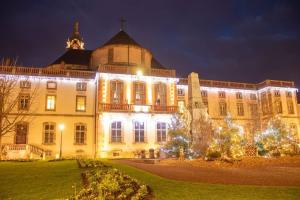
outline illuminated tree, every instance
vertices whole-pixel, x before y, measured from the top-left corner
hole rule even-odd
[[[179,157],[180,155],[180,151],[184,150],[183,151],[185,157],[189,155],[190,153],[190,145],[191,141],[190,130],[191,117],[188,111],[188,110],[185,109],[182,113],[177,113],[172,116],[171,121],[169,128],[168,135],[169,138],[168,141],[161,150],[168,154],[170,156],[174,156]]]
[[[211,141],[207,150],[206,157],[208,159],[213,159],[221,157],[219,158],[226,160],[241,160],[245,153],[244,149],[245,141],[244,135],[244,131],[242,127],[234,123],[233,123],[232,119],[230,115],[228,115],[225,119],[225,126],[221,127],[219,127],[218,131],[216,131]]]
[[[213,122],[209,116],[206,110],[202,109],[201,110],[199,114],[199,119],[194,121],[196,124],[198,131],[197,131],[194,133],[192,133],[192,144],[191,146],[193,151],[198,154],[204,154],[206,151],[209,145],[209,144],[212,140],[212,138],[214,134],[214,130],[215,130]]]
[[[295,148],[297,144],[297,137],[293,131],[289,128],[279,116],[274,116],[276,117],[271,118],[266,129],[262,132],[256,135],[255,140],[260,155],[275,156],[277,156],[290,155],[295,153]]]
[[[13,136],[16,132],[16,127],[18,123],[23,122],[27,122],[31,119],[28,114],[29,112],[33,112],[33,109],[30,109],[32,105],[37,94],[37,83],[35,87],[28,88],[26,93],[29,93],[28,98],[21,99],[21,92],[19,88],[20,81],[24,82],[29,82],[27,79],[21,78],[17,75],[6,74],[0,73],[0,161],[2,158],[3,151],[2,138],[5,136]],[[8,67],[14,68],[16,62],[10,59],[2,59],[2,62],[0,66],[0,71]]]

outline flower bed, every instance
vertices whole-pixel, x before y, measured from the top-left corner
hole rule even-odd
[[[84,184],[84,188],[79,191],[72,196],[71,199],[75,200],[83,200],[87,199],[92,200],[96,199],[115,200],[115,199],[122,200],[136,200],[149,199],[150,195],[150,189],[145,185],[127,175],[122,174],[120,171],[104,164],[100,161],[94,160],[78,160],[79,167],[88,169],[82,174]]]

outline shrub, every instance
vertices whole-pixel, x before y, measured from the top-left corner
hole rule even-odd
[[[87,182],[86,187],[81,190],[76,194],[74,194],[70,199],[77,200],[83,200],[87,199],[91,200],[95,199],[115,200],[127,200],[131,199],[138,200],[144,199],[149,193],[147,186],[140,183],[136,180],[127,175],[122,174],[120,171],[111,167],[104,165],[102,162],[93,160],[79,160],[78,163],[81,166],[88,169],[84,174],[84,176]]]

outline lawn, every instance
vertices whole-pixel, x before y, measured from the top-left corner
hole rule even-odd
[[[107,164],[112,165],[127,174],[137,179],[150,186],[153,190],[155,196],[157,200],[184,200],[182,199],[191,200],[207,199],[238,200],[256,200],[280,200],[278,199],[287,200],[293,200],[300,199],[300,187],[272,187],[250,186],[227,185],[209,184],[196,183],[179,181],[172,180],[166,179],[138,169],[122,164],[110,161],[105,161]]]
[[[76,184],[79,188],[81,184],[80,170],[77,165],[76,161],[45,162],[41,161],[35,162],[0,162],[0,199],[59,199],[66,198],[73,193],[72,185]],[[286,200],[299,199],[300,195],[300,187],[270,187],[248,186],[226,185],[206,184],[169,180],[135,168],[109,160],[102,160],[107,164],[112,165],[127,174],[135,178],[148,185],[153,189],[156,200],[179,200],[210,199],[235,200],[246,199],[253,200],[257,199],[262,200],[271,200],[282,199]]]
[[[47,162],[44,161],[26,162],[0,162],[0,199],[20,199],[24,200],[31,199],[60,199],[65,198],[72,194],[74,190],[72,186],[76,184],[78,188],[81,184],[80,170],[77,165],[76,161],[71,161]]]

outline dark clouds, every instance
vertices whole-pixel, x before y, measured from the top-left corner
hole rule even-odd
[[[164,65],[176,68],[178,75],[186,76],[190,71],[197,71],[202,78],[212,79],[256,82],[266,79],[280,79],[295,80],[300,87],[300,5],[299,1],[266,1],[257,0],[241,1],[237,0],[185,1],[168,0],[152,1],[129,0],[97,1],[70,0],[66,1],[52,0],[27,1],[11,1],[1,5],[0,12],[1,41],[0,48],[0,56],[17,56],[22,64],[30,66],[42,66],[51,62],[57,57],[64,52],[65,42],[71,31],[74,20],[79,20],[81,31],[88,49],[94,49],[102,44],[118,31],[119,27],[118,19],[122,16],[127,19],[127,32],[141,44],[150,49]]]

